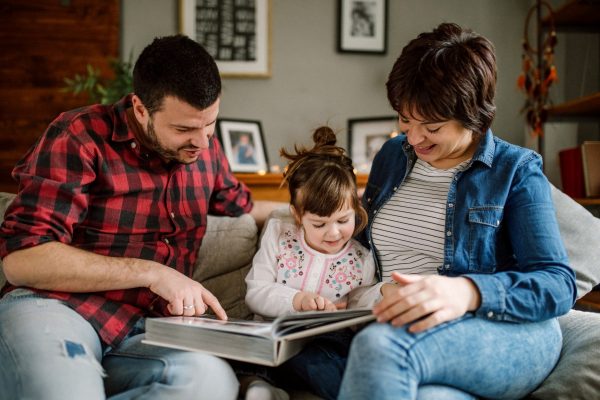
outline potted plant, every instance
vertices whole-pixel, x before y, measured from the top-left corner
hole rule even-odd
[[[100,70],[88,64],[86,68],[86,74],[77,74],[73,77],[64,79],[66,85],[63,89],[63,91],[75,94],[85,93],[89,96],[89,100],[94,103],[111,104],[117,101],[125,95],[133,91],[132,67],[133,69],[132,57],[131,52],[128,61],[123,61],[116,59],[110,59],[109,64],[114,76],[113,78],[107,78],[101,77]]]

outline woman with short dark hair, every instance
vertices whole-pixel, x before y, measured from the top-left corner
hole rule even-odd
[[[493,44],[484,37],[454,24],[444,23],[431,32],[422,33],[405,47],[390,73],[387,85],[389,102],[398,113],[402,135],[387,142],[375,157],[363,200],[370,219],[362,241],[373,249],[381,280],[379,288],[383,299],[373,308],[378,320],[363,330],[354,338],[339,398],[424,399],[521,398],[538,386],[550,372],[559,358],[562,338],[556,317],[567,312],[575,301],[575,277],[560,237],[548,183],[541,169],[542,160],[537,153],[508,143],[494,136],[489,128],[495,115],[496,64]]]

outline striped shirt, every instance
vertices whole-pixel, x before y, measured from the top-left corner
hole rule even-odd
[[[446,205],[450,185],[455,173],[465,168],[470,161],[469,159],[450,169],[438,169],[417,158],[414,168],[402,185],[383,206],[377,213],[372,226],[372,238],[381,265],[383,281],[389,281],[392,271],[414,274],[437,274],[437,268],[442,265],[444,252]]]

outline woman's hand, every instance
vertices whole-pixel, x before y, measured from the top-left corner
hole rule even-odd
[[[330,301],[330,300],[315,293],[310,292],[306,292],[300,291],[294,296],[293,301],[293,306],[296,311],[335,311],[338,309],[346,307],[346,303],[341,303],[337,305]]]
[[[447,277],[436,275],[412,275],[395,272],[391,276],[397,284],[384,284],[381,289],[383,300],[376,305],[373,310],[378,322],[386,322],[390,321],[392,325],[397,326],[411,324],[408,330],[414,333],[423,331],[445,322],[461,317],[467,312],[476,310],[480,304],[480,294],[476,286],[470,279],[462,277]]]

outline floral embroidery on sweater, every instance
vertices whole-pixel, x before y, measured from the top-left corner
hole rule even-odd
[[[346,295],[352,290],[362,285],[363,281],[363,262],[365,255],[361,249],[354,245],[354,241],[344,248],[343,252],[333,255],[320,254],[318,257],[314,255],[315,251],[305,248],[305,243],[301,238],[300,230],[296,228],[289,228],[282,231],[278,239],[277,266],[277,278],[278,282],[299,290],[306,290],[307,281],[310,274],[318,274],[320,279],[313,291],[332,300],[340,299]],[[319,263],[315,260],[323,260]]]

